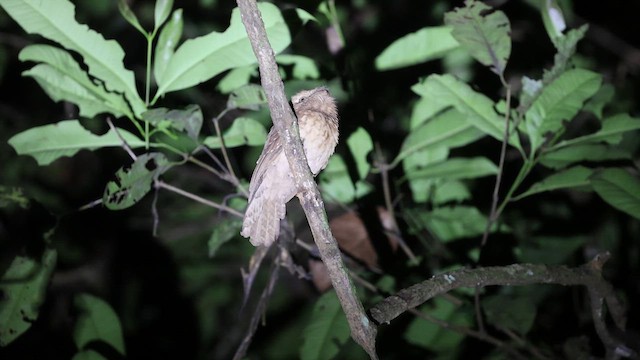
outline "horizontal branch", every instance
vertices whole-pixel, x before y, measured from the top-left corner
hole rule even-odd
[[[369,310],[371,317],[379,324],[388,323],[404,312],[414,308],[434,297],[462,287],[469,287],[473,288],[498,285],[503,286],[517,286],[537,284],[552,284],[568,286],[580,285],[588,288],[592,306],[592,314],[597,332],[609,352],[629,351],[627,347],[615,340],[606,329],[602,304],[606,303],[616,326],[623,331],[626,322],[623,307],[615,296],[611,285],[602,278],[601,269],[610,256],[608,252],[598,255],[588,263],[576,268],[571,268],[564,266],[533,264],[516,264],[498,267],[489,267],[470,269],[463,269],[436,275],[427,280],[404,289],[386,298]]]

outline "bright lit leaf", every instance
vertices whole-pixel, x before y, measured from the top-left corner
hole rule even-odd
[[[366,156],[373,150],[373,143],[371,137],[365,129],[360,126],[355,132],[351,134],[347,140],[347,144],[351,152],[356,163],[356,166],[358,171],[359,179],[364,179],[368,174],[371,166]]]
[[[562,147],[556,150],[543,153],[540,158],[540,163],[548,167],[555,169],[563,168],[576,163],[585,161],[596,162],[611,160],[631,159],[630,153],[620,148],[595,143],[591,144],[585,143]]]
[[[163,76],[158,81],[158,90],[153,100],[166,93],[191,87],[208,80],[224,71],[237,67],[250,65],[256,63],[256,59],[249,42],[247,34],[240,18],[239,10],[235,8],[232,13],[230,25],[223,33],[213,32],[203,36],[185,41],[176,51],[169,62]],[[279,53],[289,45],[291,40],[290,33],[279,9],[271,3],[262,2],[258,4],[271,45],[275,53]]]
[[[106,91],[104,87],[91,80],[87,74],[66,50],[48,45],[38,44],[25,47],[18,56],[21,61],[42,62],[22,74],[34,78],[53,101],[68,101],[78,105],[80,116],[92,117],[100,113],[110,113],[117,117],[124,115],[132,117],[131,112],[127,103],[121,94]]]
[[[293,78],[301,80],[312,79],[318,79],[320,75],[319,70],[314,60],[308,57],[303,56],[299,55],[285,54],[281,54],[276,57],[276,61],[280,64],[285,65],[293,65]]]
[[[254,146],[261,145],[265,143],[267,136],[266,130],[261,123],[254,119],[246,117],[237,117],[233,122],[230,128],[223,132],[224,145],[228,148],[236,147],[245,145]],[[204,139],[203,144],[213,149],[221,148],[222,144],[218,136],[210,136]]]
[[[102,35],[77,22],[75,18],[75,5],[66,0],[3,0],[0,4],[11,17],[28,33],[40,35],[78,53],[82,56],[90,74],[103,81],[105,88],[109,91],[124,93],[137,116],[147,108],[137,92],[133,72],[125,69],[123,64],[124,52],[120,45],[114,40],[105,40]]]
[[[563,126],[563,121],[567,121],[572,119],[582,107],[584,102],[596,93],[600,86],[602,80],[600,75],[584,69],[574,69],[566,72],[559,77],[549,85],[544,87],[540,95],[533,103],[526,115],[526,126],[534,149],[540,145],[543,137],[547,132],[558,132]]]
[[[455,180],[482,177],[496,174],[498,170],[496,165],[486,158],[482,157],[476,157],[474,158],[450,158],[445,161],[429,165],[425,167],[412,170],[407,173],[408,180],[419,178],[426,179],[436,179],[441,178],[451,180]]]
[[[619,144],[622,139],[624,134],[633,131],[640,129],[640,118],[636,118],[632,117],[627,114],[619,114],[603,120],[601,129],[595,133],[588,135],[564,141],[557,144],[553,149],[557,149],[571,146],[595,143],[604,142],[610,144]]]
[[[384,50],[375,60],[375,65],[377,70],[390,70],[409,66],[440,58],[449,52],[461,46],[452,36],[450,27],[440,26],[438,27],[427,27],[404,36],[396,40]]]
[[[621,168],[609,168],[597,172],[591,178],[591,184],[598,195],[605,201],[615,208],[628,214],[640,220],[640,179],[636,176],[631,175],[629,172]]]
[[[247,84],[232,91],[227,102],[227,107],[230,109],[258,110],[262,106],[267,105],[267,99],[263,89],[261,86],[254,84]]]
[[[393,163],[397,163],[418,150],[427,150],[442,147],[453,148],[465,145],[480,139],[484,134],[469,122],[462,113],[454,109],[450,109],[434,117],[425,124],[416,129],[413,129],[404,141],[400,152]]]
[[[153,70],[156,83],[160,83],[163,81],[166,69],[174,54],[177,46],[181,38],[183,29],[183,24],[182,9],[176,9],[169,20],[164,26],[161,31],[155,47]]]
[[[154,11],[154,28],[155,30],[159,29],[169,16],[170,13],[173,6],[173,0],[156,0]]]
[[[460,112],[464,114],[469,122],[483,132],[491,136],[500,141],[503,141],[505,126],[504,116],[498,114],[494,109],[494,102],[486,96],[473,90],[469,85],[462,82],[450,75],[431,75],[411,88],[414,92],[426,98],[444,105],[449,105],[454,107]],[[518,137],[514,134],[509,139],[509,143],[514,146],[520,149],[520,143]]]
[[[593,170],[582,166],[576,166],[552,175],[533,185],[525,192],[513,199],[518,200],[531,195],[543,192],[561,189],[586,187],[590,185],[589,178],[593,173]]]
[[[82,149],[93,150],[105,147],[120,147],[124,144],[114,129],[100,136],[87,131],[77,120],[65,120],[54,124],[34,127],[13,136],[7,141],[16,151],[20,155],[29,155],[36,159],[39,165],[46,165],[63,156],[72,156]],[[124,129],[119,129],[118,132],[131,148],[141,147],[145,145],[144,141]]]

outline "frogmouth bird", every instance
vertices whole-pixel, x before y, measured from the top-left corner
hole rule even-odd
[[[257,163],[250,182],[248,206],[245,213],[241,235],[249,239],[254,246],[269,246],[278,238],[280,227],[280,220],[284,218],[286,213],[286,203],[296,195],[297,191],[283,148],[283,142],[276,129],[272,127],[268,135],[266,143]],[[292,97],[293,108],[297,117],[300,135],[309,167],[314,176],[324,169],[337,144],[339,135],[337,106],[335,100],[331,95],[326,87],[319,87],[314,89],[301,91]]]

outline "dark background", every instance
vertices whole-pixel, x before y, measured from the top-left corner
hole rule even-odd
[[[84,151],[71,158],[64,158],[40,168],[31,157],[17,156],[6,141],[15,134],[35,126],[77,117],[73,105],[52,102],[33,80],[20,75],[32,65],[18,62],[17,53],[26,45],[43,40],[26,34],[4,12],[0,12],[0,185],[22,188],[32,200],[30,208],[0,211],[0,269],[4,270],[17,253],[39,254],[43,247],[41,234],[57,223],[51,244],[59,251],[59,262],[38,320],[26,333],[0,353],[1,359],[70,359],[76,351],[71,335],[75,317],[72,304],[73,295],[86,291],[108,300],[120,317],[124,327],[128,358],[230,358],[245,332],[251,305],[241,310],[242,284],[239,268],[245,266],[254,248],[238,237],[211,259],[207,255],[207,240],[218,215],[214,211],[170,193],[159,194],[160,225],[158,237],[152,237],[151,195],[131,209],[115,212],[99,207],[77,212],[77,208],[101,197],[105,185],[129,159],[121,149]],[[365,127],[388,155],[396,154],[406,134],[406,121],[416,97],[409,89],[419,78],[444,70],[436,61],[388,72],[376,72],[373,59],[395,39],[426,26],[442,24],[442,14],[462,1],[337,1],[346,38],[346,49],[334,56],[327,51],[321,27],[313,24],[291,29],[294,36],[290,52],[315,58],[325,79],[341,81],[348,96],[340,104],[342,140],[359,126]],[[628,305],[640,302],[638,222],[613,209],[597,197],[567,193],[546,193],[508,208],[504,221],[526,218],[536,219],[543,225],[537,231],[558,236],[588,235],[591,241],[574,254],[567,265],[574,266],[584,263],[597,251],[608,250],[614,254],[604,273]],[[616,97],[606,111],[638,114],[638,79],[640,68],[639,1],[564,1],[569,28],[591,23],[590,30],[578,48],[579,60],[599,72],[616,88]],[[252,349],[255,358],[296,358],[300,327],[318,293],[310,284],[283,273],[267,316],[267,327],[259,330]],[[524,74],[539,78],[542,68],[552,65],[554,50],[546,34],[538,10],[521,0],[488,2],[506,13],[512,24],[513,52],[506,71],[508,79],[515,82]],[[587,334],[596,354],[602,351],[588,318],[584,319],[581,289],[563,289],[548,298],[540,312],[530,339],[543,344],[562,343],[566,338]],[[125,50],[127,67],[136,71],[137,79],[144,79],[145,40],[122,18],[111,0],[76,1],[78,21],[120,42]],[[183,39],[227,28],[233,1],[176,1],[184,9],[185,27]],[[227,98],[214,90],[218,77],[192,90],[171,94],[160,105],[175,108],[198,102],[208,120],[222,111]],[[229,187],[196,168],[185,167],[167,174],[168,181],[207,198],[226,193]],[[384,330],[379,337],[380,353],[387,358],[425,357],[425,353]],[[483,253],[482,265],[502,265],[514,262],[511,250],[517,245],[509,235],[499,235]],[[502,95],[499,80],[482,66],[474,66],[473,87],[496,100]],[[474,201],[485,213],[489,210],[494,178],[485,178],[474,186]],[[500,144],[487,139],[459,150],[460,154],[482,154],[497,162]],[[242,177],[249,178],[252,166],[245,147],[231,152]],[[133,1],[131,6],[148,28],[153,15],[153,1]],[[450,264],[465,264],[464,253],[478,238],[452,244]],[[639,346],[637,308],[629,306],[629,344]],[[464,353],[472,357],[488,353],[491,347],[476,340],[467,340]],[[386,272],[410,279],[415,273],[394,261],[388,261]],[[362,210],[383,204],[382,194],[378,191],[359,202]],[[317,1],[277,2],[281,9],[294,5],[315,13]],[[103,118],[82,120],[95,133],[107,131]],[[389,329],[402,329],[409,321],[406,317],[398,319]],[[513,179],[516,166],[506,167],[505,182]],[[547,175],[548,171],[534,174],[530,183]],[[596,125],[586,121],[579,124],[592,128]],[[109,348],[103,353],[118,358]],[[378,178],[371,179],[379,190]],[[342,144],[337,151],[347,153]],[[392,176],[403,176],[399,169]],[[372,217],[364,211],[365,221]]]

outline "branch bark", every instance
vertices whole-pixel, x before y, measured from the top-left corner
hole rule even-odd
[[[372,359],[376,359],[375,346],[376,326],[369,319],[356,295],[354,287],[342,262],[338,245],[330,230],[322,198],[308,166],[300,138],[297,121],[284,92],[284,85],[280,77],[273,50],[269,43],[264,25],[255,0],[237,0],[243,22],[259,65],[262,86],[266,94],[272,119],[280,138],[284,140],[284,149],[298,192],[298,196],[306,216],[321,257],[327,267],[330,278],[347,318],[353,339],[362,346]]]
[[[473,288],[496,285],[515,286],[536,284],[579,285],[585,286],[588,290],[591,303],[593,321],[597,332],[607,350],[607,359],[612,354],[628,353],[630,349],[613,337],[606,328],[603,306],[605,301],[615,325],[623,332],[626,322],[623,307],[615,296],[611,285],[602,278],[601,269],[610,256],[608,252],[595,256],[592,261],[577,268],[571,268],[563,266],[532,264],[519,264],[497,267],[489,267],[470,269],[462,269],[442,274],[438,274],[427,280],[404,289],[386,298],[369,310],[372,318],[379,324],[388,323],[404,312],[416,307],[436,296],[461,287],[469,287]]]

